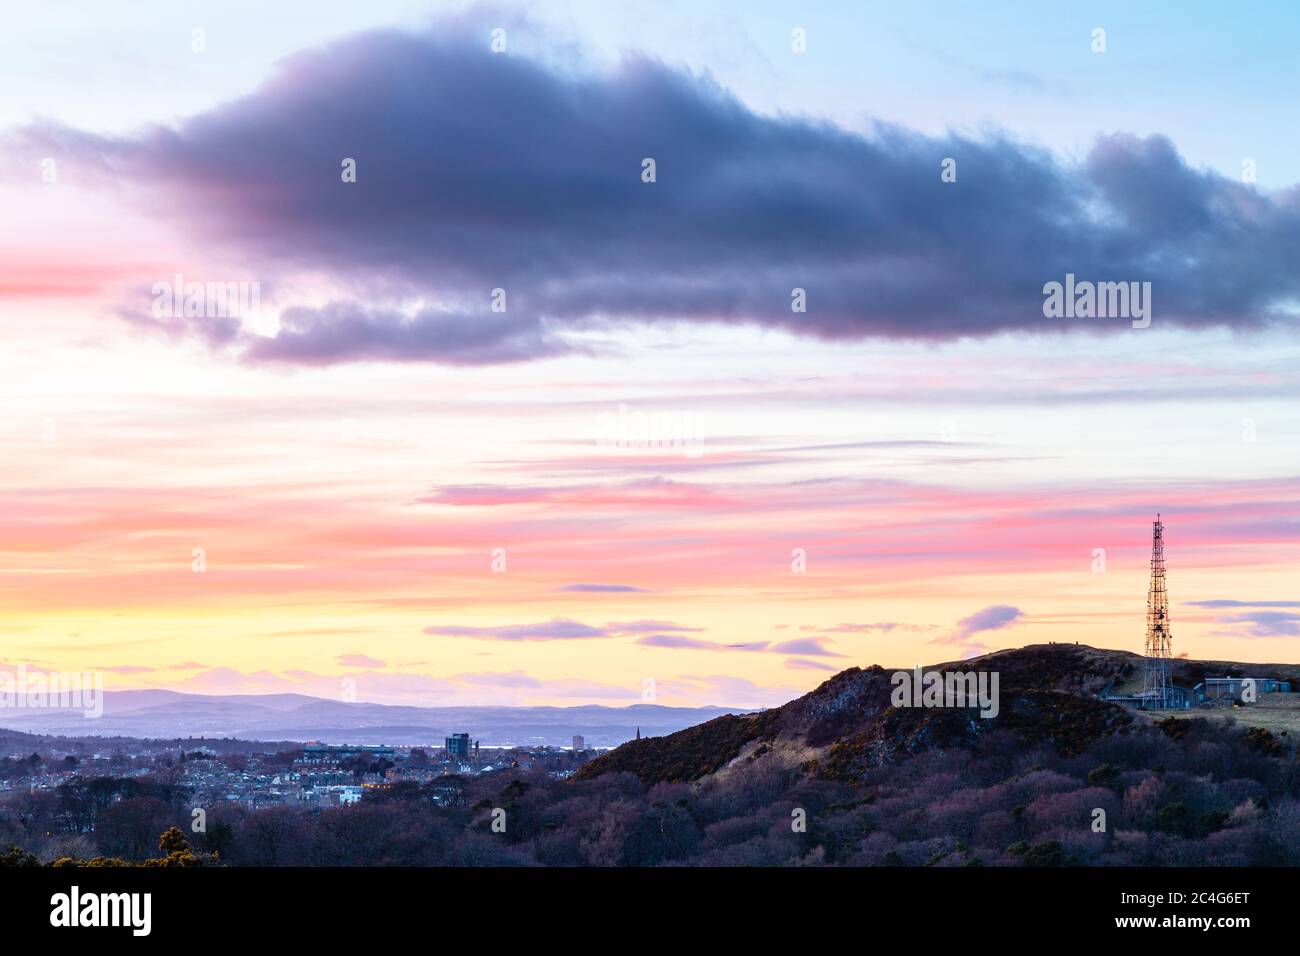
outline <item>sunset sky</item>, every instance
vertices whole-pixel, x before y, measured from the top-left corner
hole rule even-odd
[[[1300,661],[1300,141],[1293,11],[1261,5],[1224,19],[1212,4],[982,5],[628,3],[475,6],[386,1],[44,4],[8,11],[0,45],[0,495],[0,663],[106,674],[106,687],[338,696],[351,680],[359,700],[430,705],[640,703],[750,707],[782,703],[849,665],[911,666],[1047,640],[1141,650],[1152,519],[1164,515],[1175,653],[1251,661]],[[1070,273],[1095,281],[1151,281],[1154,320],[1044,318],[1041,287]],[[185,281],[260,284],[255,315],[157,315],[153,288]],[[792,289],[806,290],[807,312],[791,311]]]

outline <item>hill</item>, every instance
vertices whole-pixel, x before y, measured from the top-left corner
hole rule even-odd
[[[750,715],[722,717],[668,736],[629,742],[585,766],[580,775],[588,779],[612,772],[634,772],[643,783],[688,782],[776,751],[796,760],[801,770],[814,778],[853,781],[869,770],[933,749],[970,748],[982,737],[1004,730],[1028,744],[1048,742],[1065,755],[1080,753],[1101,738],[1126,730],[1139,717],[1131,710],[1096,697],[1104,688],[1140,679],[1142,657],[1130,652],[1072,644],[1040,644],[995,652],[963,661],[941,663],[922,668],[923,672],[997,672],[1001,705],[996,716],[984,718],[973,708],[891,707],[892,671],[876,665],[842,671],[805,695],[782,706]],[[1175,682],[1190,686],[1210,675],[1249,675],[1294,680],[1300,677],[1300,665],[1176,660]],[[1260,726],[1279,726],[1275,704],[1259,710]],[[1250,723],[1250,708],[1233,711],[1239,722]]]

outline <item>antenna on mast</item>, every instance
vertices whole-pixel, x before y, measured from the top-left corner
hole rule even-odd
[[[1151,578],[1148,596],[1147,627],[1141,697],[1145,706],[1154,709],[1164,709],[1172,706],[1174,694],[1171,679],[1172,642],[1165,574],[1163,525],[1159,512],[1153,526],[1153,541],[1151,563]]]

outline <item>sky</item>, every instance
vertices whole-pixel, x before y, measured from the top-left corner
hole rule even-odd
[[[850,666],[908,667],[1049,640],[1141,651],[1152,519],[1164,516],[1175,651],[1201,659],[1300,660],[1300,444],[1296,328],[1300,289],[1300,134],[1294,111],[1296,11],[1285,4],[1247,4],[1227,16],[1210,4],[537,3],[371,3],[43,3],[7,13],[0,52],[0,332],[0,664],[105,675],[107,689],[161,687],[205,693],[297,692],[391,703],[774,706]],[[1045,315],[1044,285],[1066,279],[1149,284],[1150,321]]]

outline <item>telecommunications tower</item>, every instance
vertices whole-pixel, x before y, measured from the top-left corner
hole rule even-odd
[[[1142,697],[1144,706],[1153,709],[1162,709],[1172,706],[1174,693],[1171,681],[1172,638],[1170,630],[1168,599],[1166,588],[1163,535],[1163,525],[1158,515],[1153,525],[1153,545],[1151,561],[1151,578],[1148,598],[1147,621]]]

